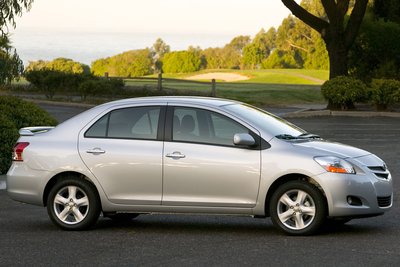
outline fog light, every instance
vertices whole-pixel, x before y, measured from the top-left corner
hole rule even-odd
[[[349,205],[356,206],[362,206],[362,202],[360,198],[353,196],[347,196],[347,201]]]

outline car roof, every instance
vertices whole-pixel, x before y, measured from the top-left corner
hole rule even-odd
[[[202,105],[218,107],[236,103],[236,104],[241,103],[233,100],[218,98],[206,97],[188,96],[160,96],[156,97],[142,97],[125,99],[114,101],[108,103],[102,104],[107,106],[112,105],[124,105],[142,103],[163,103],[198,104]]]

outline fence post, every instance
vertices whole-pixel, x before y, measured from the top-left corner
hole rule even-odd
[[[160,73],[158,74],[158,78],[157,89],[160,91],[162,91],[162,73]]]
[[[213,79],[211,81],[211,96],[214,97],[216,96],[216,81],[217,80]]]
[[[109,78],[109,74],[110,73],[106,72],[104,74],[105,79],[108,79]]]

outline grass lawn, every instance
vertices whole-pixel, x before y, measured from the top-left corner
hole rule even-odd
[[[281,106],[297,104],[310,104],[325,103],[320,91],[320,85],[328,79],[329,72],[324,70],[285,69],[274,69],[270,70],[208,70],[185,74],[163,74],[163,78],[167,79],[163,81],[163,87],[169,89],[208,92],[212,91],[210,82],[202,81],[193,82],[186,80],[174,81],[167,78],[177,79],[184,79],[199,74],[217,72],[235,73],[244,75],[249,77],[249,80],[234,82],[227,82],[217,81],[216,89],[217,97],[239,100],[259,106]],[[157,80],[126,80],[126,85],[137,86],[145,86],[148,88],[156,88],[157,84]],[[156,77],[156,75],[152,75],[148,77]]]
[[[184,79],[199,74],[216,72],[220,72],[241,74],[249,77],[249,80],[241,81],[241,83],[257,83],[288,84],[312,84],[319,85],[328,80],[329,76],[329,71],[325,70],[317,70],[295,69],[280,69],[258,70],[239,70],[223,69],[221,70],[205,70],[193,73],[181,74],[183,73],[173,74],[163,74],[163,78],[169,78]],[[152,75],[148,77],[156,77],[156,75]]]
[[[273,70],[209,70],[186,74],[163,74],[163,88],[169,89],[169,94],[186,95],[184,94],[192,95],[197,93],[204,95],[211,93],[211,85],[210,81],[195,81],[185,80],[185,78],[199,74],[215,72],[221,72],[241,74],[250,78],[248,80],[235,82],[225,82],[217,80],[216,87],[216,96],[219,97],[237,100],[260,106],[282,106],[298,104],[314,104],[325,103],[320,92],[320,86],[324,81],[328,79],[329,71],[313,70],[281,69],[275,69]],[[135,96],[135,90],[143,90],[144,88],[155,91],[157,87],[157,79],[125,79],[126,88],[132,92],[129,95]],[[25,85],[29,83],[23,78],[13,84]],[[155,78],[157,75],[151,75],[145,78]]]

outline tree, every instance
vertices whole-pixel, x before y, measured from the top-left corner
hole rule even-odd
[[[348,53],[356,38],[361,24],[367,8],[368,0],[354,0],[354,6],[350,5],[351,0],[343,0],[339,1],[331,0],[321,0],[324,10],[326,14],[326,18],[320,17],[311,13],[293,0],[281,0],[283,3],[294,15],[319,33],[324,41],[328,52],[330,65],[330,78],[332,78],[343,75],[348,75]],[[352,7],[348,20],[345,18]]]
[[[231,48],[236,51],[241,55],[242,55],[244,47],[250,43],[251,41],[251,40],[250,36],[244,36],[240,35],[231,40],[231,42],[224,47],[228,49]]]
[[[190,49],[187,51],[176,51],[165,54],[163,62],[163,72],[168,73],[185,73],[194,72],[199,70],[202,64],[201,56],[196,49]]]
[[[349,69],[351,74],[364,81],[369,82],[375,78],[400,79],[400,59],[399,55],[400,39],[400,24],[389,21],[379,20],[374,20],[366,16],[360,29],[360,33],[355,42],[349,54]]]
[[[3,37],[7,35],[8,35],[9,25],[10,25],[14,28],[16,27],[15,18],[17,16],[21,16],[24,10],[29,11],[33,2],[33,0],[2,0],[0,6],[0,26],[1,36]]]
[[[276,31],[274,28],[270,28],[267,33],[263,28],[258,32],[253,41],[243,48],[243,64],[247,67],[252,69],[260,67],[263,60],[267,58],[275,47]]]
[[[15,18],[17,16],[21,16],[24,11],[30,9],[33,0],[2,0],[0,6],[0,74],[0,85],[7,83],[10,83],[13,79],[17,78],[22,74],[23,68],[23,64],[16,52],[16,50],[11,47],[8,34],[9,30],[9,26],[16,27]]]
[[[154,66],[153,67],[156,72],[158,72],[162,71],[162,60],[165,54],[170,52],[170,46],[165,43],[161,38],[158,38],[153,45],[151,49],[151,50],[153,61]]]
[[[23,72],[23,64],[17,54],[15,49],[10,46],[9,41],[7,35],[3,35],[5,36],[0,36],[0,85],[5,84],[9,84],[14,78],[18,78]]]
[[[91,63],[91,70],[93,74],[99,76],[103,76],[107,72],[110,76],[129,77],[135,77],[147,75],[153,72],[151,68],[153,63],[152,58],[152,54],[149,48],[144,49],[134,50],[129,51],[107,58],[103,59],[99,59]]]

